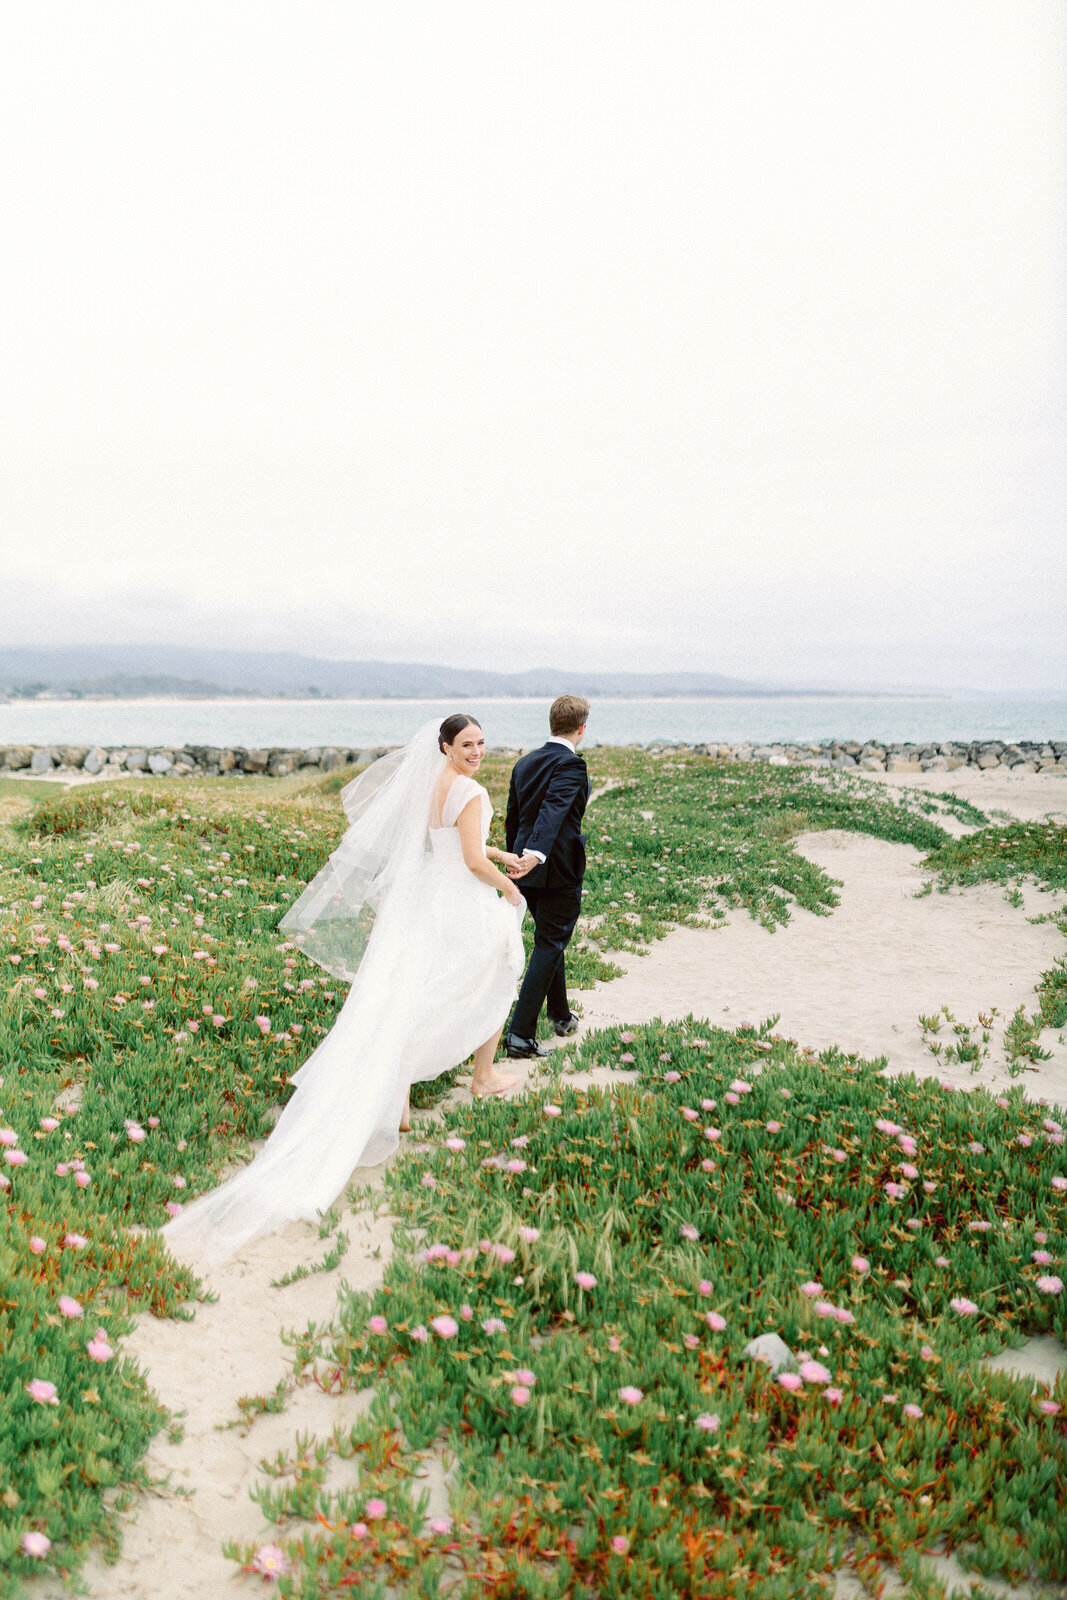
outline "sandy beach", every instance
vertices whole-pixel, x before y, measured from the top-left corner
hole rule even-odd
[[[583,996],[583,1029],[695,1014],[727,1029],[778,1014],[777,1032],[818,1050],[831,1044],[866,1057],[885,1057],[890,1070],[934,1074],[967,1088],[979,1083],[1001,1088],[1011,1083],[1002,1043],[1003,1027],[1019,1004],[1032,1005],[1034,984],[1066,947],[1058,927],[1027,919],[1062,906],[1064,897],[1027,888],[1020,908],[992,885],[924,895],[920,853],[909,846],[838,831],[802,834],[797,848],[841,882],[840,905],[828,918],[795,909],[787,926],[770,933],[739,911],[720,929],[678,929],[642,956],[621,956],[626,975]],[[321,1259],[328,1245],[302,1224],[250,1248],[237,1259],[206,1274],[218,1302],[197,1307],[192,1323],[142,1319],[124,1349],[139,1359],[162,1402],[183,1417],[184,1434],[178,1443],[161,1434],[149,1451],[148,1466],[159,1487],[124,1515],[123,1555],[113,1568],[95,1556],[85,1565],[85,1592],[94,1600],[200,1600],[247,1589],[221,1550],[224,1539],[271,1539],[272,1531],[249,1496],[261,1460],[290,1445],[300,1430],[324,1434],[366,1401],[366,1396],[329,1397],[313,1386],[295,1391],[282,1412],[236,1428],[238,1397],[270,1393],[290,1368],[281,1331],[331,1319],[340,1282],[371,1289],[379,1280],[390,1251],[390,1219],[365,1212],[345,1216],[351,1246],[339,1267],[278,1290],[269,1283],[302,1262]],[[1067,820],[1067,781],[1043,774],[987,775],[961,769],[958,773],[873,777],[869,781],[960,793],[987,811],[1020,818]],[[989,1057],[974,1075],[958,1064],[946,1069],[924,1045],[917,1019],[945,1007],[962,1023],[997,1010]],[[1040,1041],[1051,1057],[1018,1078],[1031,1098],[1067,1103],[1067,1045],[1048,1032]],[[1049,1338],[1003,1361],[1049,1377],[1066,1354]],[[42,1600],[58,1600],[63,1591],[50,1579],[34,1586]],[[437,1477],[426,1481],[443,1509],[443,1486]]]

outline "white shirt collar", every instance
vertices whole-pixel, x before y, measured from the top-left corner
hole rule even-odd
[[[572,754],[577,754],[576,745],[568,738],[561,736],[550,736],[548,742],[555,742],[563,745],[570,750]]]

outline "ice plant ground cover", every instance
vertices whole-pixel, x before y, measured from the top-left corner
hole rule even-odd
[[[404,1228],[379,1293],[343,1297],[339,1331],[311,1330],[297,1346],[304,1372],[331,1389],[376,1387],[376,1401],[357,1425],[272,1463],[259,1500],[290,1563],[280,1593],[304,1597],[390,1583],[409,1595],[690,1595],[784,1600],[819,1595],[848,1552],[902,1564],[917,1596],[943,1593],[917,1552],[939,1542],[983,1574],[1067,1578],[1067,1387],[1048,1392],[981,1367],[980,1356],[1032,1332],[1067,1339],[1067,1175],[1054,1113],[1011,1093],[962,1092],[829,1053],[815,1060],[761,1028],[728,1033],[691,1021],[600,1032],[581,1047],[586,1064],[635,1057],[639,1083],[578,1092],[562,1081],[518,1103],[450,1109],[432,1145],[395,1165],[387,1180]],[[451,1520],[434,1531],[421,1511],[415,1478],[422,1451],[445,1447],[455,1458]],[[787,1342],[797,1367],[776,1376],[744,1352],[748,1341],[771,1330]],[[359,1486],[330,1493],[323,1484],[335,1457],[360,1461]]]
[[[90,1540],[117,1538],[105,1490],[126,1494],[141,1482],[144,1444],[166,1419],[121,1343],[133,1311],[186,1317],[198,1285],[142,1228],[152,1228],[266,1132],[292,1072],[328,1027],[345,993],[277,935],[277,920],[344,831],[333,779],[126,782],[46,795],[34,811],[5,796],[0,839],[0,1349],[7,1403],[0,1424],[0,1596],[16,1594],[21,1573],[75,1570]],[[585,929],[571,968],[576,988],[611,975],[610,950],[646,943],[673,925],[741,907],[773,928],[795,902],[828,912],[834,904],[834,882],[792,850],[791,841],[803,828],[835,826],[911,842],[937,855],[951,843],[935,819],[947,809],[975,824],[985,819],[956,799],[890,795],[831,774],[730,766],[693,757],[595,750],[589,760],[594,785],[615,784],[591,807]],[[484,774],[500,807],[507,764],[494,757]],[[516,1379],[512,1389],[530,1388],[530,1416],[544,1390]],[[483,1107],[489,1129],[502,1110]],[[1021,871],[1040,873],[1031,856]]]

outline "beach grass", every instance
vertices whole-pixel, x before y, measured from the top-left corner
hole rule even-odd
[[[901,1565],[932,1595],[941,1592],[917,1552],[939,1543],[980,1574],[1053,1581],[1067,1574],[1066,1394],[984,1369],[979,1358],[1030,1333],[1067,1337],[1067,1298],[1042,1258],[1062,1261],[1067,1242],[1067,1180],[1048,1114],[1021,1097],[962,1092],[828,1052],[816,1058],[761,1027],[726,1033],[693,1020],[603,1031],[583,1041],[583,1064],[635,1063],[639,1081],[610,1090],[554,1084],[513,1104],[450,1109],[428,1145],[394,1165],[388,1177],[398,1251],[375,1295],[343,1294],[338,1328],[297,1341],[300,1369],[332,1391],[377,1389],[376,1400],[355,1425],[273,1461],[257,1497],[285,1550],[280,1593],[301,1598],[385,1585],[410,1595],[602,1596],[668,1595],[775,1600],[822,1596],[835,1569]],[[428,1516],[418,1482],[427,1451],[451,1463],[452,1515]],[[794,1358],[776,1374],[745,1350],[750,1340],[774,1332]],[[338,1492],[325,1487],[332,1465],[359,1460],[359,1483]],[[232,1552],[251,1566],[252,1547]]]
[[[0,966],[5,1019],[0,1041],[0,1352],[9,1402],[0,1425],[0,1597],[16,1595],[23,1576],[44,1570],[73,1573],[92,1542],[116,1549],[116,1507],[142,1484],[146,1440],[167,1420],[121,1342],[134,1313],[188,1317],[199,1286],[151,1231],[267,1133],[292,1073],[330,1026],[344,988],[311,966],[277,931],[278,918],[339,840],[345,826],[336,793],[347,774],[312,780],[124,780],[31,797],[21,781],[0,834]],[[589,855],[585,920],[570,968],[576,989],[616,973],[613,951],[642,948],[673,926],[716,919],[734,908],[779,927],[795,903],[831,913],[835,883],[796,853],[791,842],[806,827],[844,827],[940,852],[950,843],[936,818],[960,805],[950,797],[892,796],[832,774],[734,765],[695,757],[598,750],[589,757],[593,784],[605,790],[588,813]],[[519,1108],[485,1106],[480,1137],[499,1139]],[[500,810],[508,768],[493,756],[484,774]],[[668,1140],[657,1159],[668,1172],[677,1140]],[[827,1078],[845,1094],[852,1077]]]

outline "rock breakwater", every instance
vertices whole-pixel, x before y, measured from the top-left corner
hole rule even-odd
[[[0,772],[62,777],[78,774],[96,778],[168,776],[283,777],[304,772],[309,776],[365,765],[387,752],[384,747],[243,748],[202,746],[164,747],[39,746],[23,744],[0,746]],[[660,756],[686,751],[731,762],[764,761],[779,765],[821,766],[869,772],[948,772],[963,767],[1067,774],[1067,741],[958,741],[938,743],[891,743],[825,740],[819,743],[731,744],[709,743],[683,746],[659,741],[645,747]]]

